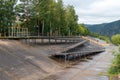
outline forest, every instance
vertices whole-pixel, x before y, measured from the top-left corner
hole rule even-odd
[[[30,35],[53,35],[62,36],[83,35],[87,35],[89,32],[90,31],[86,28],[85,28],[84,24],[79,24],[78,21],[78,16],[75,11],[74,7],[71,5],[64,5],[62,0],[19,0],[21,1],[15,0],[0,0],[0,32],[4,37],[4,35],[8,35],[8,28],[11,27],[18,27],[16,26],[20,25],[20,27],[27,27],[30,33]],[[16,16],[19,16],[20,20],[19,22],[16,22]]]

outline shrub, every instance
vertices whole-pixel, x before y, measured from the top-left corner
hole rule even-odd
[[[119,47],[119,51],[114,54],[115,57],[114,58],[112,62],[112,66],[108,69],[108,73],[111,74],[119,74],[120,72],[120,45]]]
[[[116,45],[120,45],[120,34],[116,34],[118,35],[113,35],[112,38],[112,43]]]

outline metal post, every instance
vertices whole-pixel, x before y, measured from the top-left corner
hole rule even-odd
[[[18,26],[16,29],[16,37],[18,37]]]
[[[19,29],[19,37],[20,35],[20,27]]]
[[[8,26],[8,38],[10,35],[10,28]]]
[[[15,27],[13,27],[13,38],[15,35]]]
[[[67,67],[66,65],[67,59],[66,61],[67,58],[65,53],[65,67]]]
[[[55,43],[57,43],[57,40],[55,38]]]
[[[30,35],[27,27],[27,36],[29,36]]]

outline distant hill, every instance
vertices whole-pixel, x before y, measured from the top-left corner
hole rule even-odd
[[[104,24],[91,25],[87,24],[84,26],[88,27],[88,28],[91,32],[95,32],[99,33],[103,35],[110,36],[120,33],[120,20],[112,22],[108,23],[102,23]]]

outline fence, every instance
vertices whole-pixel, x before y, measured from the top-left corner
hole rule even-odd
[[[28,28],[15,27],[9,27],[8,30],[8,36],[11,37],[24,37],[29,35],[28,30]]]

